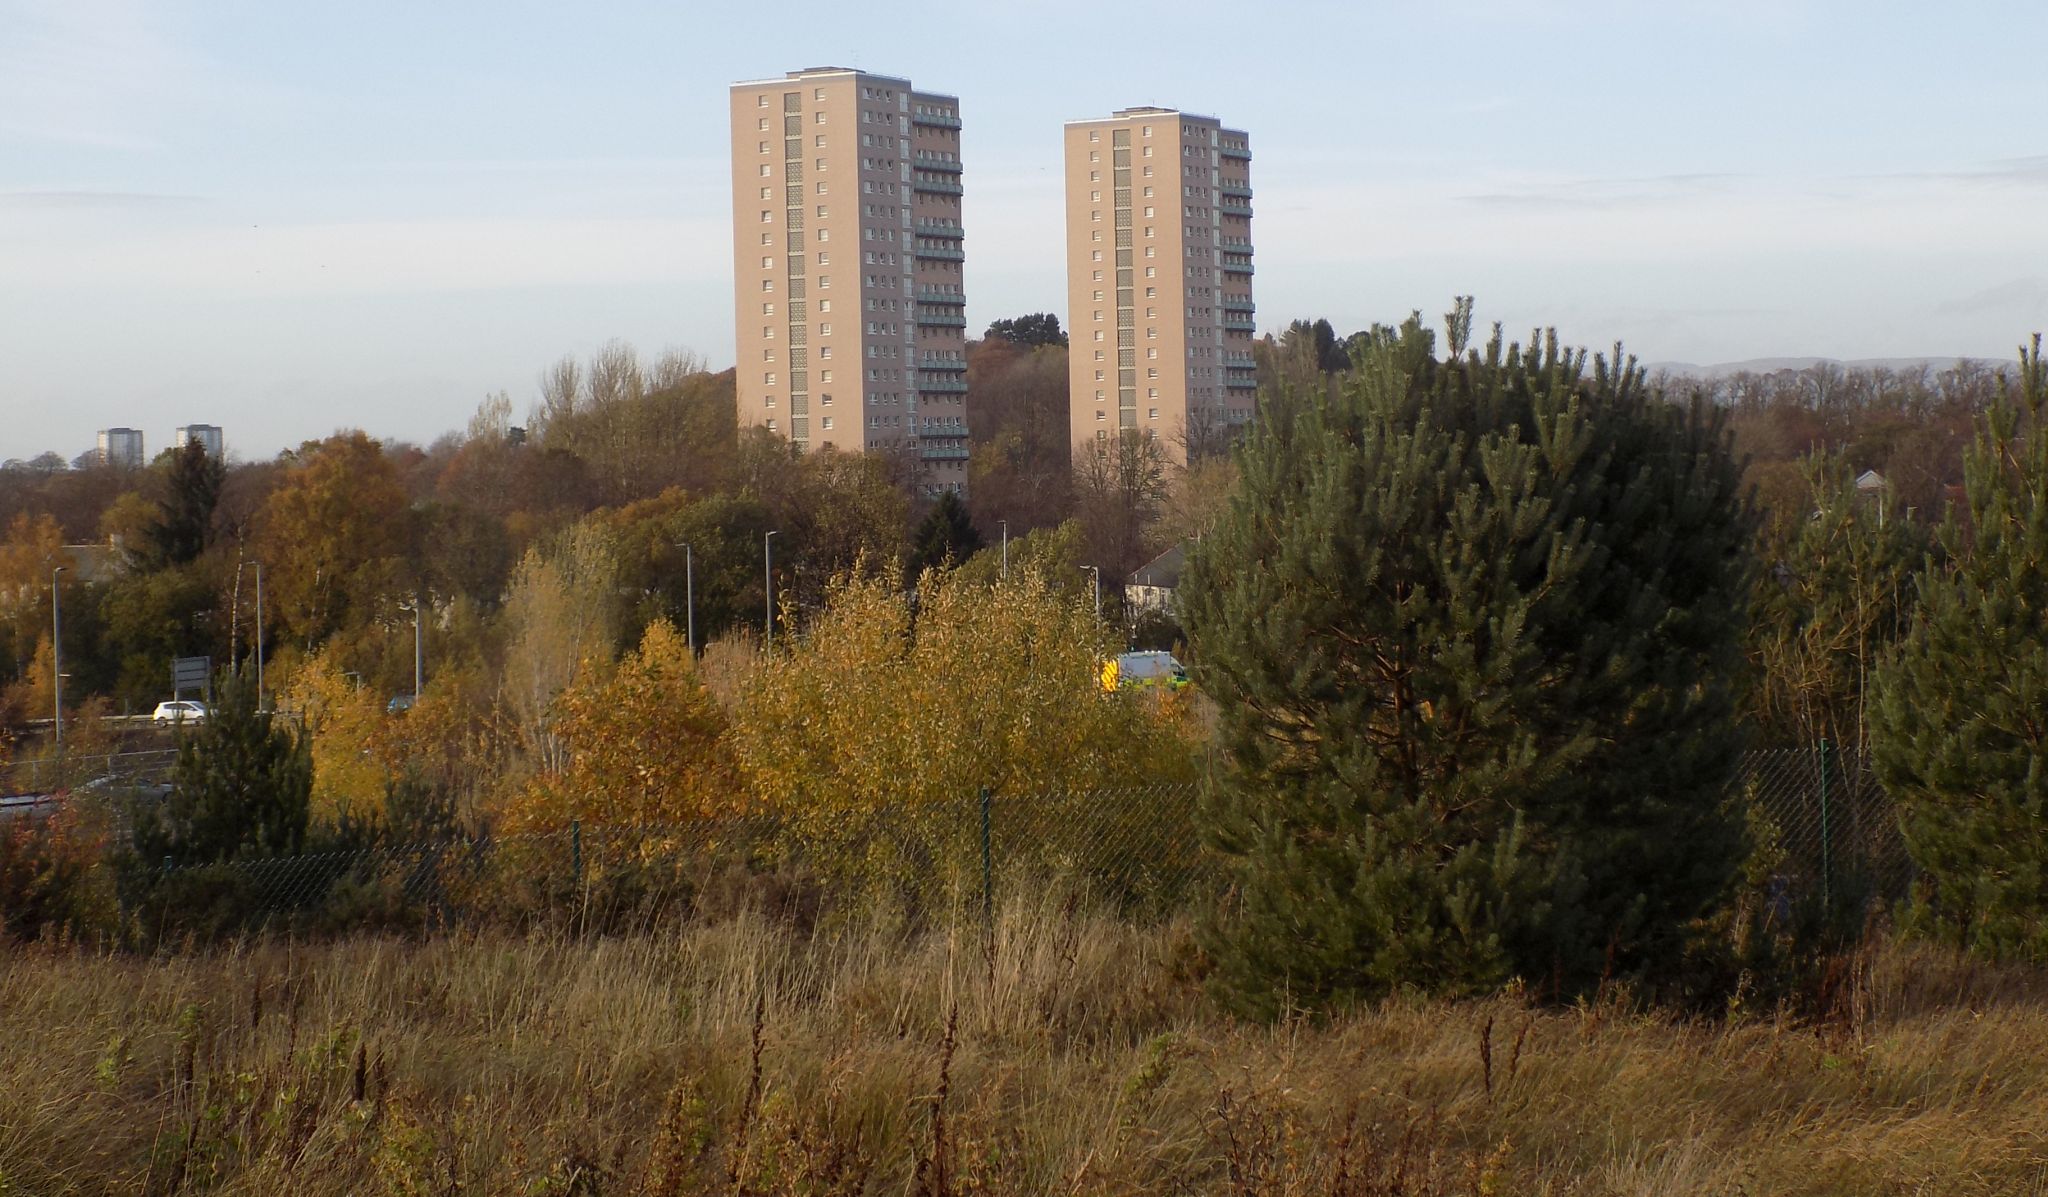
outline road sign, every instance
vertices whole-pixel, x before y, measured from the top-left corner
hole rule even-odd
[[[184,692],[189,689],[202,691],[210,697],[211,662],[209,656],[174,658],[173,671],[174,699],[183,697]]]

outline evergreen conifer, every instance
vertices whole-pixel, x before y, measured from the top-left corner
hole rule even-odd
[[[2048,961],[2048,382],[2038,334],[2022,356],[2019,395],[2003,394],[1986,414],[1965,463],[1966,510],[1951,511],[1939,535],[1946,562],[1932,558],[1919,580],[1919,618],[1896,655],[1879,669],[1871,721],[1872,752],[1878,776],[1901,807],[1902,830],[1921,877],[1912,921],[1940,939],[1994,959]]]
[[[258,710],[254,682],[233,671],[222,676],[208,720],[184,738],[178,749],[170,793],[155,809],[137,811],[133,841],[141,863],[150,867],[167,857],[182,865],[298,854],[303,849],[309,820],[312,769],[309,739],[267,711]]]
[[[966,508],[955,493],[949,490],[941,495],[918,529],[914,544],[912,577],[920,576],[927,569],[957,565],[965,562],[983,547],[983,542],[974,528]]]
[[[1420,319],[1354,339],[1354,367],[1332,386],[1270,395],[1241,453],[1243,488],[1219,526],[1196,547],[1181,596],[1199,684],[1217,700],[1226,761],[1202,811],[1210,841],[1235,862],[1235,899],[1208,931],[1219,991],[1235,1007],[1258,1016],[1374,998],[1406,986],[1446,993],[1487,989],[1519,974],[1542,992],[1580,993],[1607,975],[1647,975],[1675,964],[1733,880],[1745,843],[1725,798],[1739,746],[1733,711],[1747,593],[1747,509],[1719,413],[1651,395],[1634,364],[1560,351],[1554,333],[1524,349],[1494,336],[1482,352],[1465,352],[1470,300],[1450,313],[1451,355],[1441,362]]]

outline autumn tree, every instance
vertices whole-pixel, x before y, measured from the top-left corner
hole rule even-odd
[[[615,651],[622,614],[617,593],[618,564],[614,539],[602,525],[586,521],[569,529],[550,545],[529,550],[514,574],[504,612],[506,643],[502,690],[530,760],[540,769],[558,773],[566,767],[568,749],[554,725],[553,708],[556,698],[581,673],[608,671]]]
[[[1081,526],[1087,543],[1088,563],[1101,567],[1105,587],[1120,585],[1123,579],[1152,555],[1157,547],[1154,533],[1168,490],[1169,464],[1158,440],[1133,433],[1086,445],[1074,470],[1074,516]]]
[[[591,823],[652,824],[684,821],[729,812],[736,806],[735,769],[723,737],[725,721],[719,706],[702,687],[682,633],[664,619],[649,625],[639,645],[607,673],[587,672],[556,698],[552,732],[564,746],[560,769],[536,779],[513,819],[516,826],[561,826],[573,819]]]
[[[61,527],[52,516],[31,517],[25,514],[15,516],[0,547],[0,629],[12,678],[22,679],[39,644],[47,641],[51,626],[51,588],[54,569],[67,563],[63,550],[64,538]]]
[[[1014,535],[1059,522],[1068,515],[1071,474],[1068,351],[1062,343],[1027,346],[993,336],[971,345],[968,356],[968,381],[973,400],[969,478],[970,505],[984,537],[994,530],[997,520],[1007,520]]]
[[[541,448],[568,452],[588,464],[602,501],[616,504],[649,497],[671,486],[709,489],[721,479],[731,443],[738,430],[732,372],[711,375],[695,356],[673,350],[651,363],[643,363],[632,346],[615,339],[580,364],[567,356],[543,372],[531,435]]]
[[[1010,576],[1031,576],[1040,579],[1050,591],[1069,601],[1087,601],[1092,591],[1090,576],[1084,569],[1084,537],[1080,525],[1071,520],[1053,527],[1040,528],[1009,539],[1007,551],[1008,566],[1004,567],[1004,551],[1000,543],[986,547],[955,568],[955,579],[962,584],[994,587]]]
[[[750,792],[775,809],[839,811],[964,801],[984,787],[1011,795],[1186,780],[1192,776],[1192,753],[1185,733],[1133,694],[1101,694],[1096,678],[1112,644],[1084,602],[1058,593],[1034,570],[1016,571],[993,589],[931,573],[913,608],[897,576],[843,578],[832,587],[824,608],[790,647],[763,660],[733,709],[731,743]]]
[[[408,501],[380,444],[359,430],[302,446],[281,485],[269,497],[262,511],[258,549],[265,568],[269,605],[289,637],[312,647],[352,620],[370,618],[408,590],[406,562],[410,533]]]

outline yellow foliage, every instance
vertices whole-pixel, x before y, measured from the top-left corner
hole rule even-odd
[[[572,819],[595,823],[672,823],[732,812],[735,806],[735,769],[724,739],[724,717],[716,701],[705,690],[681,632],[662,619],[648,626],[636,651],[628,653],[615,670],[586,669],[553,703],[551,731],[566,747],[567,765],[560,773],[537,778],[524,802],[511,813],[514,826],[559,826]]]
[[[841,580],[832,587],[824,613],[792,649],[767,658],[735,706],[731,739],[743,773],[758,800],[776,809],[865,809],[966,799],[983,787],[1008,795],[1186,781],[1194,775],[1193,753],[1180,711],[1130,694],[1103,694],[1097,686],[1098,663],[1113,650],[1107,633],[1083,602],[1061,596],[1035,571],[1017,572],[994,588],[962,582],[949,572],[931,571],[921,581],[915,612],[895,577]]]
[[[310,733],[314,776],[310,810],[315,821],[331,821],[344,809],[360,816],[380,809],[389,775],[382,747],[384,712],[373,692],[354,683],[324,651],[307,659],[290,677],[281,696],[283,708],[298,713]]]

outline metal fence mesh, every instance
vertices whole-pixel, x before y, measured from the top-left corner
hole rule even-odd
[[[854,910],[928,922],[980,916],[1009,896],[1060,888],[1142,920],[1184,909],[1217,893],[1224,872],[1199,837],[1194,784],[1010,796],[976,795],[926,806],[853,811],[829,810],[651,826],[576,826],[553,832],[468,838],[194,867],[166,861],[137,901],[144,917],[206,933],[282,927],[310,931],[364,926],[433,927],[572,914],[590,924],[618,924],[675,914],[718,913],[751,904],[810,921]],[[1875,900],[1903,897],[1912,876],[1893,809],[1859,756],[1818,748],[1752,752],[1741,763],[1734,797],[1747,813],[1778,900],[1819,900],[1825,909],[1854,915]]]

